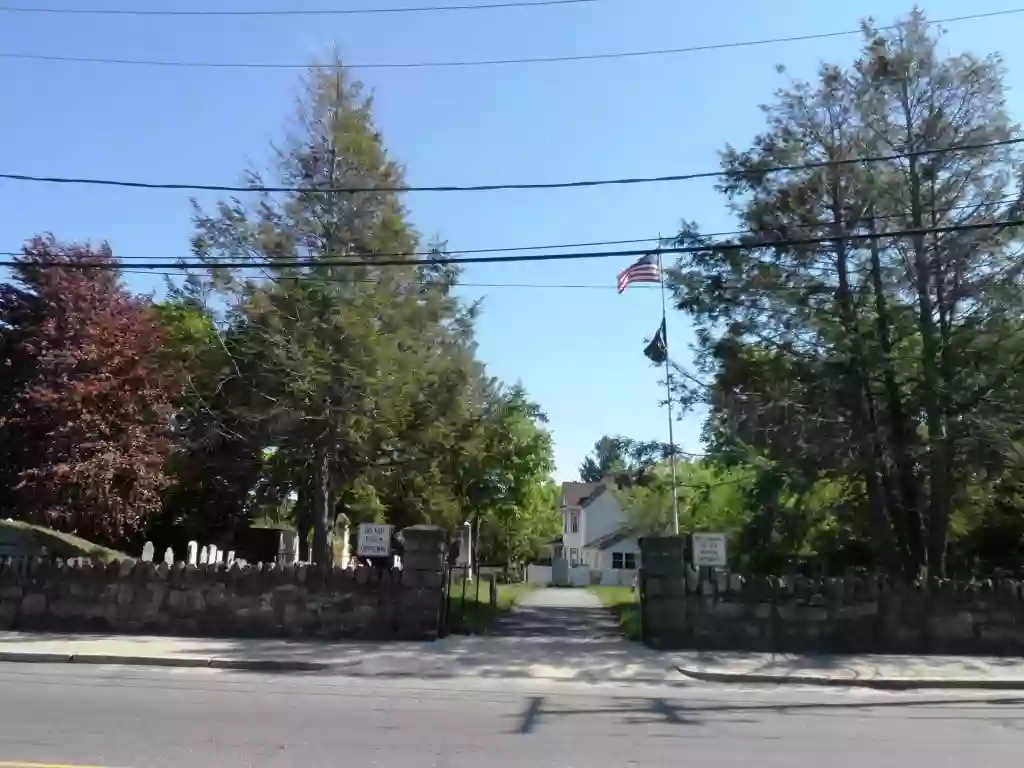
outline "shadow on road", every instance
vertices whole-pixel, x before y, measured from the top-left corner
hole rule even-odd
[[[1018,707],[1024,704],[1024,697],[1003,697],[982,699],[960,698],[877,701],[831,701],[749,704],[686,702],[656,697],[613,697],[593,706],[572,707],[561,701],[550,701],[543,697],[531,697],[523,711],[517,734],[530,735],[541,725],[562,718],[579,718],[612,717],[625,725],[638,726],[662,725],[692,727],[717,723],[746,724],[759,723],[763,714],[800,717],[817,714],[822,716],[839,715],[843,712],[879,710],[880,714],[888,709],[914,710],[913,719],[940,720],[955,720],[976,719],[987,720],[1013,730],[1024,730],[1024,714],[992,719],[992,714],[1001,708]]]

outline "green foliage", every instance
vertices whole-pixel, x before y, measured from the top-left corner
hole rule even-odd
[[[496,596],[495,605],[491,606],[491,596],[489,582],[480,579],[471,582],[453,581],[449,595],[448,607],[449,613],[449,630],[455,634],[486,634],[489,629],[500,616],[515,607],[527,593],[536,587],[527,583],[495,584]]]
[[[533,465],[506,466],[501,462],[519,457],[516,430],[493,436],[495,415],[505,404],[476,359],[471,326],[477,307],[464,305],[452,294],[459,272],[426,262],[418,267],[378,267],[376,253],[416,252],[419,242],[397,193],[348,195],[306,190],[284,198],[267,195],[249,209],[236,202],[221,204],[212,217],[197,209],[194,251],[210,266],[200,292],[217,295],[228,306],[219,338],[231,364],[221,371],[217,386],[235,390],[222,409],[256,445],[275,447],[274,480],[265,490],[296,495],[294,514],[300,529],[314,529],[314,559],[328,562],[333,521],[343,512],[354,522],[384,518],[400,527],[429,521],[454,531],[473,509],[519,508],[524,491],[514,473],[536,473]],[[402,169],[389,158],[372,120],[372,105],[359,84],[347,81],[340,65],[312,70],[297,132],[278,157],[277,181],[310,190],[333,186],[402,186]],[[242,253],[273,263],[259,277],[218,266]],[[298,268],[283,262],[308,259],[314,266]],[[332,263],[343,256],[350,267]]]
[[[726,468],[701,462],[678,462],[677,469],[680,528],[682,532],[739,532],[751,517],[750,506],[745,490],[754,484],[755,476],[749,467]],[[619,499],[630,518],[631,525],[642,535],[661,535],[671,533],[674,525],[671,469],[664,463],[655,468],[648,483],[618,491]]]
[[[753,512],[742,552],[761,567],[800,562],[824,569],[881,564],[897,576],[913,578],[925,569],[934,575],[1007,561],[1021,548],[1014,493],[1021,477],[1012,446],[1022,441],[1024,336],[1016,229],[980,226],[1020,217],[1019,179],[1024,171],[1019,149],[1011,144],[917,155],[889,161],[822,165],[826,162],[1004,141],[1018,132],[1006,113],[999,57],[942,56],[936,30],[916,11],[889,31],[864,24],[864,49],[851,66],[823,65],[814,82],[792,82],[765,108],[766,126],[745,151],[730,147],[723,153],[721,189],[748,234],[723,247],[687,224],[677,242],[696,248],[672,269],[671,280],[677,305],[692,316],[700,344],[697,368],[711,380],[708,388],[676,381],[677,393],[686,402],[705,401],[711,408],[706,432],[717,461],[754,463],[759,478],[749,491]],[[928,227],[965,229],[896,237],[884,233]],[[764,168],[808,164],[811,168],[762,174]],[[1012,541],[996,546],[992,531]]]
[[[585,458],[580,468],[580,477],[583,482],[598,482],[606,478],[611,478],[621,487],[646,482],[650,471],[659,461],[669,456],[672,450],[668,444],[657,441],[638,441],[622,436],[603,436],[595,443],[592,455]]]
[[[331,187],[402,187],[404,170],[389,154],[373,120],[372,99],[338,61],[311,69],[293,129],[276,153],[269,180],[301,191],[290,194],[257,194],[221,202],[208,211],[195,205],[193,251],[201,264],[156,307],[126,295],[113,272],[75,271],[68,297],[47,294],[43,299],[5,285],[0,320],[0,357],[17,376],[0,378],[0,487],[5,508],[25,488],[12,513],[48,520],[63,517],[71,530],[90,525],[108,539],[176,532],[206,541],[256,521],[295,525],[317,564],[331,563],[342,522],[385,521],[400,527],[431,522],[454,534],[468,518],[479,522],[486,556],[510,565],[529,557],[557,526],[551,441],[543,415],[520,387],[506,387],[488,376],[476,353],[473,326],[480,308],[456,297],[459,270],[427,259],[407,267],[381,263],[381,254],[410,253],[424,248],[397,192],[338,194]],[[68,354],[81,354],[80,337],[98,338],[89,372],[118,405],[150,408],[146,419],[112,406],[102,413],[104,428],[117,432],[109,418],[119,417],[126,433],[159,422],[160,430],[138,436],[131,456],[109,450],[84,457],[86,419],[75,410],[81,404],[40,379],[37,339],[22,328],[50,332],[56,373]],[[83,468],[107,455],[137,472],[134,487],[104,497]],[[54,433],[43,412],[66,413],[76,441],[73,466],[42,443]],[[107,304],[76,316],[76,333],[64,333],[65,305],[100,296]],[[67,278],[63,271],[27,268],[21,278],[46,289],[48,276]],[[47,391],[30,418],[20,411],[28,394]],[[135,378],[155,389],[136,399]],[[224,266],[249,260],[261,265],[247,270]],[[260,185],[263,176],[251,171],[246,179]],[[443,256],[444,245],[436,242],[430,252]]]

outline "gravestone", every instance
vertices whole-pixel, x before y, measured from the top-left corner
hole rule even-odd
[[[152,562],[154,557],[154,546],[151,541],[147,541],[144,546],[142,551],[141,560],[144,562]]]
[[[171,566],[175,565],[175,556],[172,548],[168,547],[165,551],[163,560],[166,565]]]
[[[204,565],[208,564],[209,550],[206,546],[200,549],[199,560],[199,565]]]
[[[195,540],[188,542],[187,559],[187,564],[193,566],[197,565],[198,559],[198,544]]]

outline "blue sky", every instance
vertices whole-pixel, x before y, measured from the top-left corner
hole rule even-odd
[[[685,173],[715,169],[718,151],[728,142],[743,146],[761,126],[759,107],[783,81],[773,67],[784,62],[792,76],[810,77],[821,60],[849,62],[857,51],[857,36],[666,56],[460,69],[366,69],[356,74],[376,92],[376,116],[391,152],[407,166],[410,185],[503,183]],[[846,5],[818,0],[723,0],[705,5],[679,0],[600,0],[591,4],[453,13],[291,18],[157,18],[0,14],[0,53],[241,62],[308,62],[337,48],[349,63],[490,59],[670,48],[855,29],[865,14],[885,23],[911,6],[872,0]],[[0,59],[3,117],[0,127],[0,172],[235,184],[245,166],[260,165],[291,114],[300,71],[163,68]],[[658,375],[641,354],[644,338],[652,334],[661,318],[657,291],[614,292],[615,275],[630,259],[473,266],[466,271],[466,295],[485,298],[479,334],[482,355],[496,376],[522,381],[551,417],[560,479],[574,479],[581,459],[603,433],[664,440],[667,434]],[[417,227],[426,236],[441,235],[454,250],[653,237],[672,232],[682,218],[695,219],[709,231],[732,229],[732,222],[709,182],[530,192],[410,195],[408,202]],[[186,254],[191,226],[188,193],[0,183],[0,250],[15,250],[32,234],[49,231],[65,240],[109,240],[120,256],[171,258]],[[1024,76],[1024,54],[1016,53],[1024,27],[1023,15],[948,24],[949,51],[1004,52],[1010,71],[1010,110],[1024,115],[1017,92]],[[146,8],[316,8],[432,4],[432,0],[208,0],[207,4],[151,0]],[[936,0],[920,4],[934,18],[1008,9],[1014,0]],[[674,356],[687,360],[691,335],[683,315],[668,320]],[[80,7],[132,7],[128,0],[23,0],[22,5]],[[699,450],[700,414],[678,424],[675,436],[684,450]],[[158,280],[131,276],[137,290],[155,290]],[[507,285],[595,286],[532,288]]]

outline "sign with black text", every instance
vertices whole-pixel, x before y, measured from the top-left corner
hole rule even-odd
[[[718,533],[693,533],[692,538],[692,566],[697,567],[725,567],[727,563],[726,535]]]
[[[362,523],[358,528],[357,551],[358,556],[365,557],[385,557],[391,555],[391,538],[393,525]]]

